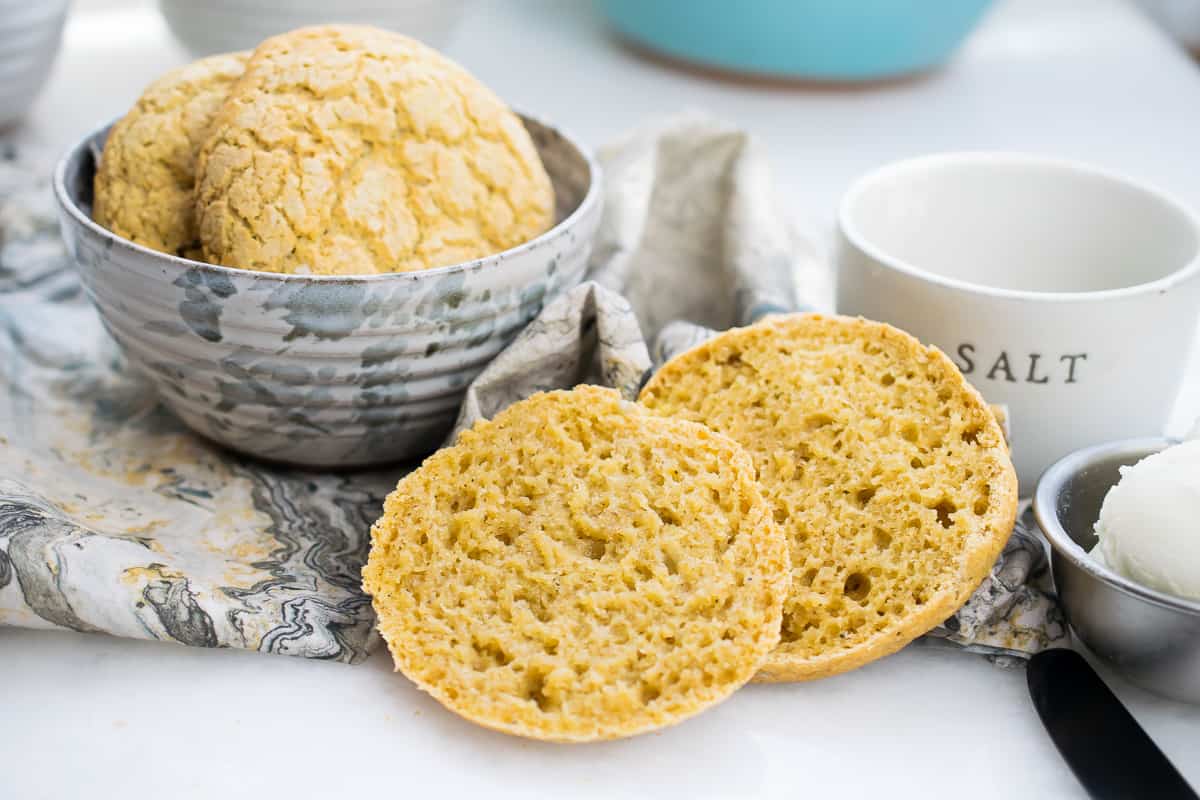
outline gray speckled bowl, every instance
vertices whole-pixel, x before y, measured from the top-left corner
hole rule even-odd
[[[602,206],[599,166],[577,143],[546,125],[523,117],[555,187],[558,222],[552,229],[523,245],[480,260],[426,271],[357,277],[280,275],[221,267],[170,256],[134,244],[97,225],[91,218],[93,174],[107,128],[95,132],[70,150],[56,168],[54,186],[66,245],[77,263],[84,287],[128,359],[150,377],[166,404],[195,431],[234,449],[269,460],[316,467],[353,467],[414,458],[432,451],[452,427],[467,383],[537,314],[546,300],[581,282]]]

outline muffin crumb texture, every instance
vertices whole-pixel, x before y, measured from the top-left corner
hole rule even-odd
[[[450,709],[487,727],[538,739],[581,741],[627,736],[671,724],[720,701],[752,677],[779,639],[782,604],[788,590],[787,546],[754,479],[751,458],[731,440],[692,423],[656,417],[607,388],[581,388],[535,395],[463,433],[456,445],[439,451],[399,483],[372,531],[372,550],[363,577],[397,668]]]
[[[199,258],[199,241],[193,203],[197,155],[231,86],[242,75],[248,53],[215,55],[166,73],[147,88],[130,111],[110,129],[95,177],[93,212],[96,222],[123,237],[141,245],[173,255]]]
[[[738,441],[753,455],[762,489],[790,543],[792,589],[783,613],[780,645],[757,678],[761,680],[798,680],[840,673],[894,651],[949,617],[970,595],[990,569],[1012,530],[1016,507],[1016,480],[999,425],[987,406],[944,354],[885,324],[841,317],[792,315],[729,331],[671,360],[646,386],[640,400],[655,412],[706,424]]]
[[[544,232],[553,222],[553,189],[526,129],[502,101],[459,66],[415,40],[377,29],[349,25],[301,29],[266,40],[257,49],[221,111],[200,156],[196,202],[204,254],[213,263],[272,272],[327,274],[367,274],[420,270],[470,261],[514,247]]]

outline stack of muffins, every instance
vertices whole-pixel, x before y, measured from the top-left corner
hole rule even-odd
[[[585,741],[630,735],[672,724],[717,703],[748,681],[797,681],[839,674],[895,651],[953,614],[985,577],[1008,538],[1016,514],[1017,482],[1000,427],[990,409],[944,354],[883,323],[799,313],[728,331],[664,364],[633,404],[611,390],[588,386],[533,396],[478,424],[398,483],[374,529],[364,580],[398,669],[449,708],[473,721],[505,732],[553,741]]]
[[[169,73],[154,82],[109,134],[95,179],[94,216],[97,222],[126,239],[161,252],[236,268],[282,273],[360,275],[421,270],[469,261],[514,247],[543,233],[553,223],[554,189],[528,134],[517,116],[494,94],[455,63],[413,39],[366,26],[329,26],[298,30],[266,40],[252,52],[213,56]]]

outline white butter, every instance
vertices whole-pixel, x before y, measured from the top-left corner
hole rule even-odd
[[[1147,587],[1189,599],[1200,600],[1200,440],[1193,440],[1167,449],[1121,470],[1122,478],[1106,495],[1096,527],[1099,542],[1092,552],[1110,568]]]

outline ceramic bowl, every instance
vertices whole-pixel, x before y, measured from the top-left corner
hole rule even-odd
[[[837,310],[888,322],[943,350],[989,402],[1008,406],[1013,456],[1024,497],[1032,493],[1039,475],[1060,457],[1095,442],[1163,434],[1187,368],[1200,310],[1200,217],[1172,197],[1141,182],[1084,164],[1020,153],[942,153],[889,164],[858,179],[846,193],[839,211]]]
[[[0,127],[7,126],[23,116],[33,102],[48,76],[60,46],[61,34],[68,7],[68,0],[40,0],[34,3],[27,0],[0,0]]]
[[[551,298],[581,282],[603,203],[599,166],[576,142],[547,125],[523,118],[555,187],[558,223],[547,232],[523,245],[476,261],[424,271],[366,276],[302,276],[255,272],[195,262],[146,249],[105,230],[91,219],[93,175],[107,129],[98,130],[71,149],[56,168],[54,184],[65,242],[78,267],[82,283],[129,361],[150,377],[166,404],[196,432],[238,451],[275,461],[314,467],[352,467],[410,459],[428,453],[442,441],[454,421],[467,384]]]
[[[947,60],[982,17],[992,0],[957,0],[951,3],[930,3],[926,0],[751,0],[736,3],[724,0],[596,0],[619,33],[635,43],[672,58],[745,74],[824,81],[853,82],[892,78],[928,70]]]
[[[1145,587],[1108,568],[1087,555],[1098,541],[1093,529],[1106,493],[1120,478],[1119,470],[1173,444],[1167,439],[1139,439],[1119,441],[1079,450],[1054,464],[1039,481],[1033,507],[1039,524],[1051,546],[1051,562],[1055,585],[1066,616],[1079,640],[1120,675],[1145,689],[1182,701],[1200,704],[1200,602],[1183,599]]]
[[[252,49],[265,38],[300,27],[330,22],[373,25],[411,36],[436,49],[443,49],[461,15],[466,0],[339,0],[334,9],[326,0],[290,0],[282,3],[275,0],[159,0],[159,7],[173,35],[197,58],[216,53]]]

